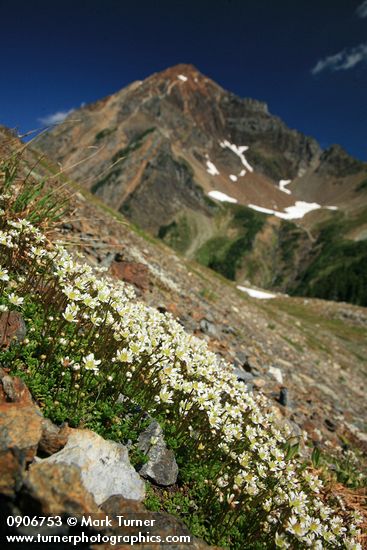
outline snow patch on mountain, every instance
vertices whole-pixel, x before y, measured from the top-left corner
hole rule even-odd
[[[236,182],[238,178],[237,177],[237,176],[232,174],[228,177],[234,182]]]
[[[237,199],[234,198],[227,195],[226,194],[219,191],[213,190],[214,191],[210,191],[208,194],[209,197],[219,201],[224,202],[236,203],[238,202]]]
[[[242,163],[246,170],[250,171],[248,172],[253,172],[253,168],[248,162],[245,157],[243,153],[247,150],[248,150],[248,146],[238,146],[234,144],[231,144],[228,140],[224,140],[218,143],[223,148],[228,148],[239,157]]]
[[[291,194],[291,191],[288,189],[286,189],[286,185],[287,187],[291,182],[291,180],[280,180],[279,183],[279,189],[285,193],[290,194]]]
[[[214,164],[208,159],[206,162],[207,168],[207,172],[211,175],[220,175],[219,171],[218,170]]]
[[[286,220],[299,219],[304,217],[308,213],[316,209],[325,208],[333,210],[337,209],[337,207],[331,206],[322,206],[317,203],[310,203],[302,201],[295,201],[297,202],[293,205],[285,208],[283,213],[278,211],[251,204],[248,205],[248,207],[258,211],[266,214],[273,215]]]
[[[178,77],[181,81],[186,82],[188,79],[189,78],[181,74],[179,74]]]
[[[250,296],[254,298],[263,299],[269,299],[274,298],[277,296],[274,294],[263,291],[246,287],[240,285],[236,288],[242,291],[247,293]]]

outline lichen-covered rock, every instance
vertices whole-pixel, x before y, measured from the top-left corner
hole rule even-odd
[[[61,463],[72,464],[80,468],[82,481],[86,488],[94,497],[98,505],[112,495],[121,494],[126,498],[141,501],[145,498],[145,485],[130,463],[126,447],[116,442],[106,440],[89,430],[77,430],[70,430],[66,446],[60,451],[43,460],[42,463]]]

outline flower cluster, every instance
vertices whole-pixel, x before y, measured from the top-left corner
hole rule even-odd
[[[222,525],[245,516],[249,517],[248,537],[255,537],[259,529],[279,548],[339,548],[358,549],[358,516],[347,521],[325,502],[322,482],[309,469],[302,467],[296,458],[289,458],[287,454],[287,430],[279,428],[268,408],[265,396],[250,394],[244,385],[238,383],[229,365],[222,365],[202,340],[190,335],[168,314],[163,314],[137,301],[131,287],[103,277],[103,270],[93,270],[89,265],[78,263],[61,245],[48,242],[42,233],[27,220],[5,221],[0,236],[0,283],[5,301],[13,308],[21,307],[29,295],[41,305],[44,317],[42,337],[44,342],[38,368],[47,376],[56,356],[59,371],[51,373],[55,380],[55,396],[66,395],[70,407],[77,407],[80,399],[87,398],[92,405],[99,399],[119,399],[123,394],[150,413],[165,418],[174,427],[176,440],[190,449],[196,460],[207,465],[207,501],[220,503]]]

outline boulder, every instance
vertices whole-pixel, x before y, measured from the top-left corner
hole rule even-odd
[[[150,281],[150,274],[148,266],[142,263],[123,261],[118,262],[114,260],[111,264],[110,271],[113,276],[126,282],[134,285],[138,288],[143,291],[148,290]]]
[[[41,515],[83,515],[94,514],[98,512],[98,507],[92,495],[85,487],[82,481],[80,468],[75,465],[63,463],[57,463],[51,464],[44,461],[30,465],[29,471],[23,485],[20,497],[20,501],[23,509],[35,511]]]
[[[149,511],[140,503],[125,499],[120,496],[113,496],[101,505],[101,508],[108,517],[124,516],[124,520],[148,520],[152,524],[138,527],[126,526],[116,527],[116,520],[114,523],[113,532],[119,534],[132,536],[147,535],[151,537],[159,536],[163,542],[169,536],[190,536],[190,543],[151,543],[135,544],[133,548],[148,550],[214,550],[218,547],[213,547],[208,545],[203,541],[191,535],[189,530],[182,521],[164,512],[153,512]],[[91,549],[98,550],[110,550],[110,545],[93,545]],[[129,545],[122,544],[118,546],[119,550],[128,550]]]
[[[200,320],[200,331],[205,334],[213,338],[217,338],[218,336],[218,330],[213,322],[207,319],[208,318],[204,318]]]
[[[141,476],[150,479],[155,483],[162,486],[167,486],[175,484],[177,480],[178,468],[173,451],[167,448],[164,438],[161,426],[154,419],[146,430],[138,437],[138,448],[148,456],[148,462],[142,466],[139,472]]]
[[[81,473],[81,478],[86,488],[94,497],[96,503],[100,504],[112,495],[120,494],[126,498],[141,501],[145,498],[145,485],[130,463],[126,447],[116,442],[106,440],[89,430],[70,429],[67,443],[62,450],[43,460],[42,463],[64,463],[79,466]]]
[[[42,434],[42,415],[36,407],[30,404],[22,404],[17,403],[0,403],[0,410],[0,493],[9,496],[13,496],[14,492],[18,490],[21,484],[26,467],[34,458],[36,454],[38,445]]]

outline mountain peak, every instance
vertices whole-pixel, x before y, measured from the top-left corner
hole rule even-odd
[[[177,82],[182,84],[187,83],[190,90],[194,90],[198,88],[204,89],[208,86],[214,89],[223,90],[220,86],[208,77],[202,74],[194,65],[190,64],[180,63],[156,73],[147,78],[145,82],[157,84],[164,82],[168,84],[172,82]]]
[[[193,78],[198,77],[204,78],[198,69],[192,64],[182,63],[175,65],[164,70],[154,74],[153,77],[159,76],[160,77],[169,77],[174,78],[180,76],[180,75]]]
[[[174,74],[184,73],[188,73],[190,75],[196,74],[200,74],[199,70],[192,64],[188,63],[180,63],[166,69],[166,71],[172,72]]]

